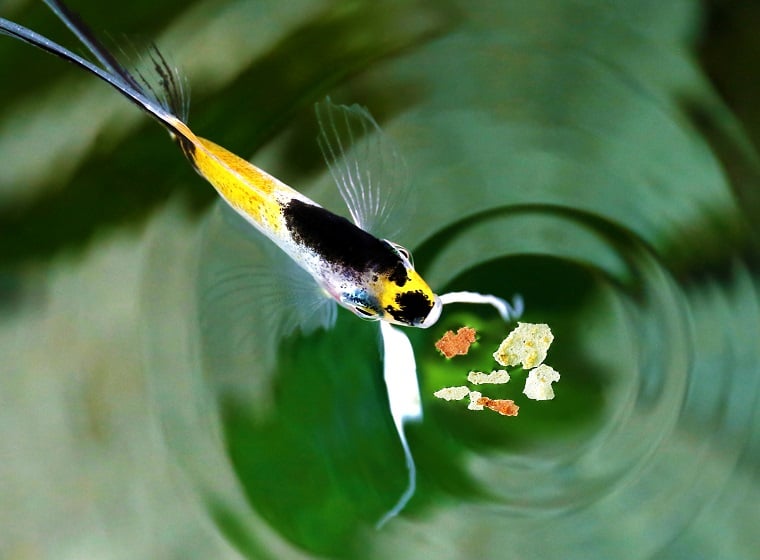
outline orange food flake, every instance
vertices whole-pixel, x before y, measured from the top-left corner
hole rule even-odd
[[[468,327],[460,327],[456,333],[448,331],[435,343],[435,347],[447,358],[451,358],[457,355],[466,355],[471,345],[476,339],[476,333],[475,329]]]
[[[476,400],[477,404],[488,408],[505,416],[518,416],[519,406],[515,404],[513,400],[503,399],[492,399],[488,397],[482,397]]]

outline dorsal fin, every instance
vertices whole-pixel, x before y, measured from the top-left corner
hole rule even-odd
[[[154,43],[149,46],[146,55],[139,57],[138,62],[144,62],[145,68],[136,67],[131,71],[100,41],[90,27],[74,12],[59,0],[44,0],[45,3],[97,60],[104,69],[114,75],[118,76],[131,87],[157,103],[167,112],[177,117],[184,122],[187,122],[188,109],[187,82],[175,67],[170,65]]]
[[[168,112],[179,118],[182,122],[187,123],[189,110],[189,87],[186,77],[174,66],[169,64],[155,44],[151,44],[141,59],[149,68],[143,70],[138,67],[134,71],[140,81],[140,90],[156,101]]]

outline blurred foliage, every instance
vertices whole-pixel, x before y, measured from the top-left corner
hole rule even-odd
[[[349,75],[443,31],[451,20],[444,3],[434,8],[431,2],[389,2],[382,6],[361,2],[343,3],[339,9],[317,3],[313,16],[290,28],[285,28],[253,59],[239,53],[234,78],[212,93],[206,90],[201,79],[189,75],[193,94],[191,122],[201,135],[217,139],[234,152],[245,154],[254,153],[296,117],[308,123],[288,156],[291,177],[298,178],[323,164],[314,147],[315,130],[311,106]],[[91,155],[66,176],[66,188],[47,189],[37,198],[24,197],[21,204],[0,205],[0,258],[6,262],[46,256],[67,246],[82,244],[105,226],[133,223],[177,190],[184,192],[194,207],[206,207],[216,198],[212,190],[205,188],[166,141],[165,134],[145,117],[129,135],[111,141],[108,129],[99,131],[107,140],[92,147]],[[52,57],[4,40],[0,52],[13,62],[8,73],[18,77],[3,91],[4,106],[11,107],[35,90],[35,83],[44,75],[48,81],[71,74],[69,67]],[[103,21],[106,11],[89,9],[97,15],[88,22],[93,29],[139,37],[151,37],[170,25],[178,10],[191,11],[186,3],[166,3],[142,7],[151,16],[149,28],[141,28],[140,4],[133,5],[131,20]],[[5,15],[54,38],[65,34],[41,5]],[[219,3],[206,3],[195,17],[215,18],[229,6]],[[62,180],[52,164],[48,180],[54,185]],[[46,223],[57,234],[52,237],[32,224]],[[23,193],[23,185],[10,182],[3,190]],[[192,56],[192,53],[167,51],[170,58]],[[75,6],[80,13],[89,15],[86,1]],[[20,64],[20,49],[34,64]],[[95,81],[87,76],[77,76],[80,80]],[[47,159],[42,155],[34,155],[37,160]],[[8,182],[0,175],[0,184]]]
[[[741,558],[756,550],[758,437],[758,232],[760,168],[755,147],[760,139],[754,59],[760,8],[748,2],[500,1],[229,0],[136,2],[107,9],[92,0],[71,0],[72,7],[115,45],[155,41],[189,75],[192,129],[260,165],[331,208],[341,208],[317,150],[313,103],[325,96],[365,105],[404,150],[420,203],[397,211],[419,268],[437,290],[464,289],[527,297],[526,320],[551,323],[557,337],[550,361],[563,375],[554,403],[521,402],[520,417],[508,420],[433,400],[432,391],[463,378],[469,368],[489,369],[490,354],[507,331],[486,311],[455,307],[431,330],[409,333],[417,351],[426,420],[408,431],[420,474],[418,492],[400,519],[378,534],[368,528],[394,503],[405,482],[403,459],[387,409],[374,327],[342,313],[334,331],[291,336],[280,342],[277,373],[256,401],[216,389],[220,379],[267,375],[223,327],[210,338],[202,323],[204,295],[197,279],[208,255],[223,252],[206,234],[214,193],[186,164],[165,133],[104,85],[45,54],[0,36],[0,373],[0,457],[0,527],[0,556],[12,558],[104,557],[259,558],[476,556],[579,558],[615,556],[623,545],[632,558],[717,556]],[[39,1],[5,0],[0,14],[69,45],[72,38]],[[431,347],[444,330],[467,323],[482,333],[471,357],[444,362]],[[229,356],[229,371],[216,371],[208,356],[215,351]],[[260,329],[253,310],[243,328]],[[234,266],[248,257],[222,253]]]

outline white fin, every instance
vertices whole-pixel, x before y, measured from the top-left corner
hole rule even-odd
[[[318,142],[335,182],[355,224],[379,238],[396,238],[402,225],[395,215],[396,210],[408,202],[410,190],[406,165],[393,140],[384,133],[366,109],[358,105],[336,105],[328,98],[316,104],[315,109],[320,129]]]
[[[514,295],[511,304],[504,299],[490,294],[481,294],[476,292],[463,291],[459,292],[452,292],[440,295],[439,298],[443,305],[454,303],[464,303],[485,304],[493,306],[499,313],[505,322],[510,322],[520,317],[524,310],[524,300],[520,294]]]
[[[306,334],[318,329],[333,327],[337,314],[335,302],[325,294],[310,275],[300,267],[278,247],[223,204],[219,203],[208,223],[199,268],[199,311],[201,322],[203,359],[219,389],[247,398],[266,398],[280,340],[297,329]]]
[[[402,510],[414,494],[416,487],[416,467],[405,435],[404,426],[408,421],[418,421],[422,419],[423,413],[417,375],[415,358],[412,346],[407,336],[399,329],[382,320],[380,326],[383,343],[383,358],[384,378],[388,395],[390,411],[404,452],[408,476],[407,488],[396,503],[378,522],[375,527],[379,529]]]

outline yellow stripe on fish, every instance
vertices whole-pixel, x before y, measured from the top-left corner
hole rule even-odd
[[[177,119],[171,123],[178,133],[183,151],[199,173],[206,178],[228,204],[239,213],[265,230],[269,230],[276,235],[280,234],[284,224],[282,213],[282,203],[294,198],[302,198],[298,192],[239,156],[211,141],[197,136],[181,121]]]

